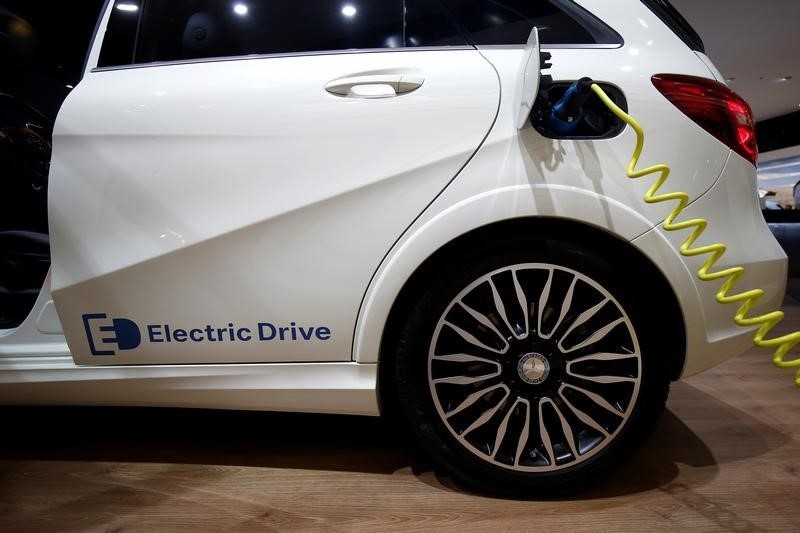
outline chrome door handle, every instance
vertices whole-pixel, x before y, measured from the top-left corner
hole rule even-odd
[[[411,92],[419,88],[424,82],[424,78],[417,76],[413,76],[398,74],[376,74],[341,78],[331,81],[325,87],[326,91],[337,96],[345,96],[361,98],[378,98],[394,96]]]

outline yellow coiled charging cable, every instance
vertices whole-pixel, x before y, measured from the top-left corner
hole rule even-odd
[[[723,304],[742,302],[734,316],[735,324],[745,327],[759,326],[753,340],[754,345],[765,348],[776,348],[772,361],[778,368],[798,368],[795,378],[795,384],[800,388],[800,358],[786,360],[785,356],[800,340],[800,330],[782,336],[770,339],[764,338],[784,317],[784,313],[778,310],[754,317],[747,317],[748,313],[764,295],[763,289],[754,289],[735,294],[729,294],[746,272],[742,265],[715,272],[710,272],[713,266],[726,251],[726,245],[719,243],[692,248],[696,240],[702,235],[708,224],[707,220],[700,218],[679,222],[674,222],[689,203],[689,195],[683,192],[657,193],[670,175],[670,167],[664,164],[658,164],[640,170],[636,169],[644,145],[644,133],[640,124],[612,101],[599,85],[593,83],[590,88],[615,115],[630,126],[636,132],[636,145],[626,172],[628,178],[636,179],[652,174],[660,174],[643,198],[648,203],[656,203],[674,200],[679,202],[663,221],[663,227],[668,231],[675,231],[689,228],[695,228],[681,245],[679,250],[682,255],[688,257],[709,254],[708,258],[697,272],[697,277],[704,281],[712,281],[727,278],[716,294],[716,300]]]

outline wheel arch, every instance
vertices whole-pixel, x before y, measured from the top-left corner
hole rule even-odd
[[[495,241],[500,236],[507,237],[528,238],[532,235],[546,235],[553,238],[561,238],[576,242],[607,256],[619,257],[621,264],[640,269],[653,281],[652,290],[660,302],[659,309],[663,313],[661,325],[668,331],[678,331],[680,335],[671,335],[664,341],[670,344],[665,352],[676,354],[668,363],[669,379],[673,381],[679,378],[684,367],[687,353],[687,342],[685,320],[677,297],[666,277],[651,259],[628,242],[600,228],[573,220],[563,218],[530,216],[497,221],[471,230],[444,244],[426,258],[406,280],[393,302],[382,328],[378,356],[378,398],[383,410],[391,412],[393,400],[384,392],[390,389],[382,385],[389,382],[393,347],[399,338],[404,322],[402,317],[407,315],[429,285],[429,281],[446,265],[469,250]]]

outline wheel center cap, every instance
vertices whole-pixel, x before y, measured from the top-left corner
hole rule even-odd
[[[550,365],[547,359],[539,353],[526,353],[519,361],[517,368],[520,378],[525,382],[529,384],[540,384],[548,377],[550,370]]]

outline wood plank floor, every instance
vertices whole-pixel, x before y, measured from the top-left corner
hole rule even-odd
[[[493,498],[463,491],[403,446],[378,420],[368,418],[228,412],[130,409],[3,408],[0,441],[0,531],[144,531],[181,529],[208,530],[465,530],[659,530],[679,528],[726,531],[800,531],[800,391],[793,386],[792,374],[772,367],[769,352],[754,349],[713,370],[674,385],[667,412],[643,452],[607,484],[579,497],[547,501],[519,501]],[[783,330],[800,327],[800,304],[787,302],[788,321]]]

